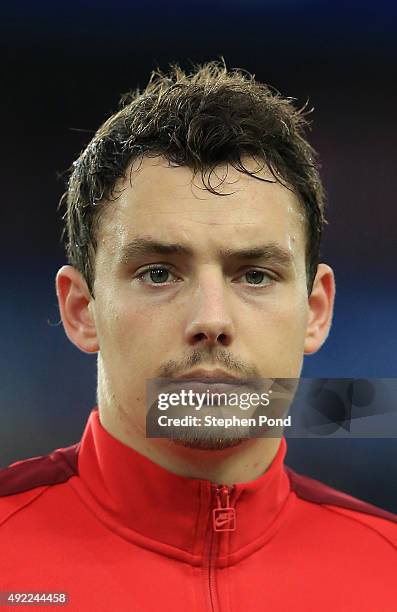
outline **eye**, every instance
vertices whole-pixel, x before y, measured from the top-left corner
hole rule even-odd
[[[139,274],[137,278],[143,282],[148,282],[154,284],[160,285],[166,283],[169,279],[169,275],[173,273],[170,270],[167,266],[158,264],[150,266],[144,270]]]
[[[273,283],[275,279],[269,272],[263,270],[253,269],[246,271],[243,275],[243,277],[246,277],[248,284],[263,287],[267,286]]]
[[[168,265],[156,264],[147,267],[136,277],[142,282],[154,285],[165,285],[176,281],[175,277]],[[245,272],[240,278],[245,277],[248,284],[252,286],[257,286],[259,289],[271,285],[275,280],[274,276],[265,270],[251,269]],[[174,280],[170,279],[170,275],[174,277]]]

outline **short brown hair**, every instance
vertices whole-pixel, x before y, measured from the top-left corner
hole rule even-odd
[[[271,172],[275,179],[293,191],[303,206],[307,225],[306,266],[308,291],[310,295],[317,268],[324,219],[324,192],[318,170],[317,154],[304,137],[304,129],[308,126],[306,106],[298,110],[293,104],[293,98],[286,98],[269,86],[255,80],[255,76],[240,69],[227,70],[223,57],[221,62],[214,61],[194,66],[192,73],[186,73],[176,64],[171,64],[167,75],[158,69],[152,72],[149,82],[143,92],[138,89],[121,97],[120,109],[103,124],[72,166],[67,190],[61,198],[60,205],[66,204],[65,223],[62,239],[67,234],[66,249],[68,262],[83,274],[90,292],[94,298],[95,258],[100,212],[109,200],[113,199],[116,182],[125,176],[128,166],[139,156],[155,157],[162,156],[172,164],[190,167],[195,173],[200,172],[205,188],[214,193],[218,193],[210,184],[211,174],[219,164],[230,164],[236,169],[259,180],[265,180],[246,168],[242,158],[247,155],[260,160]]]

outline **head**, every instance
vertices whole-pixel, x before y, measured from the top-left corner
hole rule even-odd
[[[101,412],[113,415],[132,436],[145,435],[145,390],[147,379],[178,376],[196,367],[211,369],[218,368],[235,375],[263,378],[298,378],[304,355],[318,351],[328,334],[332,315],[334,284],[332,270],[318,260],[324,216],[324,197],[314,151],[304,138],[305,116],[290,100],[238,70],[228,72],[224,64],[211,62],[186,75],[177,65],[166,75],[154,72],[145,90],[123,97],[121,110],[105,122],[72,167],[67,191],[61,201],[67,208],[64,216],[68,264],[57,273],[56,285],[62,319],[68,337],[81,351],[98,354],[98,405]]]

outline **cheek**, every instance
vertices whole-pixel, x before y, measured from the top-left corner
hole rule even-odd
[[[168,341],[171,325],[173,319],[162,309],[144,307],[140,305],[108,299],[101,307],[101,314],[99,318],[100,336],[100,349],[103,356],[111,358],[121,369],[132,366],[141,370],[145,368],[145,364],[153,366],[153,356],[161,353],[162,348]]]
[[[305,332],[308,319],[308,307],[307,298],[302,290],[297,296],[296,292],[288,291],[282,291],[268,296],[260,303],[255,304],[255,308],[250,308],[247,312],[247,320],[252,329],[260,329],[265,333],[269,334],[273,337],[285,337],[300,339]]]
[[[308,314],[307,307],[304,300],[292,300],[289,303],[285,303],[283,308],[280,308],[277,319],[274,323],[277,328],[280,339],[284,342],[288,342],[291,350],[298,349],[302,349],[306,331]]]
[[[254,354],[258,355],[261,363],[270,376],[279,377],[297,377],[302,363],[308,315],[306,302],[303,295],[302,299],[276,300],[272,306],[268,303],[266,308],[249,321],[250,335],[254,344],[253,348]]]
[[[280,361],[285,366],[287,377],[299,377],[303,359],[307,320],[307,313],[302,304],[300,307],[295,307],[294,309],[284,313],[285,315],[280,321],[278,345],[280,352]]]

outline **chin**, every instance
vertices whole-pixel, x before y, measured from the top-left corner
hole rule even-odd
[[[169,440],[176,445],[191,449],[202,450],[210,450],[219,451],[239,446],[250,439],[245,437],[246,438],[206,438],[188,438],[184,439],[174,438]]]

